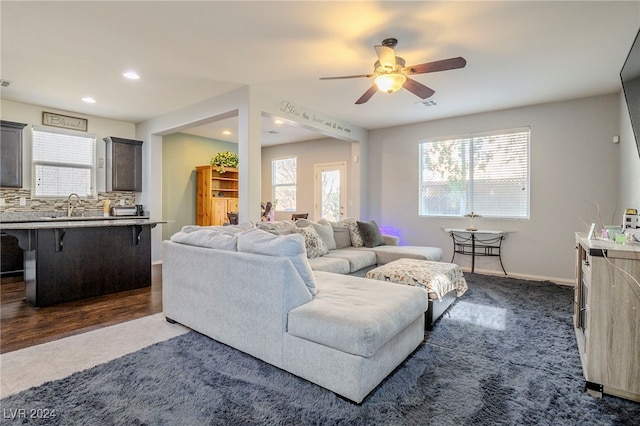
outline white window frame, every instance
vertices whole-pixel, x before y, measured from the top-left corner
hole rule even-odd
[[[96,135],[90,133],[61,129],[37,126],[32,126],[32,165],[31,169],[32,183],[31,197],[34,199],[57,199],[66,197],[70,194],[64,193],[56,193],[42,194],[39,190],[36,174],[36,170],[38,166],[46,166],[63,167],[75,169],[90,170],[90,189],[89,194],[83,193],[79,193],[80,198],[85,199],[96,199],[97,195],[96,184]],[[36,159],[36,132],[91,139],[91,149],[92,151],[90,164],[82,164],[60,161],[53,159],[49,160],[45,159]]]
[[[518,128],[432,139],[420,141],[418,148],[419,186],[418,187],[418,215],[425,217],[459,217],[472,213],[489,218],[502,219],[519,219],[528,220],[530,216],[530,163],[531,129],[528,127]],[[480,145],[482,140],[489,138],[504,138],[518,133],[521,138],[526,134],[526,151],[523,156],[519,157],[525,163],[522,168],[515,168],[521,176],[516,180],[510,176],[506,178],[522,185],[521,190],[525,191],[524,195],[512,198],[520,202],[516,212],[497,213],[494,209],[483,210],[482,203],[474,201],[474,196],[486,196],[486,193],[476,193],[474,186],[480,186],[473,183],[479,180],[474,180],[474,146]],[[454,159],[461,158],[460,164],[464,164],[465,176],[457,180],[463,184],[458,186],[458,190],[463,194],[457,199],[460,206],[457,212],[453,206],[449,214],[443,209],[436,209],[431,212],[427,211],[427,205],[424,200],[427,181],[435,185],[437,180],[434,176],[437,172],[427,164],[423,155],[423,150],[431,143],[447,143],[456,148],[460,147],[461,156]],[[441,179],[447,171],[440,171],[441,182],[445,181]],[[503,158],[503,164],[516,164],[514,163],[506,163]],[[503,196],[502,203],[507,198]]]
[[[295,212],[297,204],[297,158],[296,156],[288,156],[286,157],[272,158],[272,167],[271,171],[272,179],[271,202],[276,204],[273,210],[283,212]],[[286,160],[294,160],[296,164],[296,182],[277,182],[277,175],[276,171],[277,163]],[[294,206],[289,208],[283,209],[282,204],[277,198],[276,194],[277,188],[281,188],[284,187],[292,187],[293,191],[296,195],[294,199]]]

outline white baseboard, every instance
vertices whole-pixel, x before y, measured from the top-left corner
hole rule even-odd
[[[550,281],[556,284],[566,286],[574,287],[576,282],[572,279],[553,277],[534,275],[514,273],[508,273],[508,277],[536,281]],[[504,276],[504,273],[502,271],[481,269],[476,268],[475,273],[486,275],[499,276]],[[467,272],[470,273],[470,268],[462,268],[463,272]]]

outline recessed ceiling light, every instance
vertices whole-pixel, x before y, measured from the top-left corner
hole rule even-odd
[[[96,103],[96,100],[94,98],[90,97],[83,97],[82,100],[83,101],[87,103]]]
[[[223,133],[221,134],[226,135],[231,135],[231,131],[227,130],[225,130],[221,132]]]
[[[140,79],[140,75],[135,72],[131,71],[129,71],[124,73],[123,72],[123,76],[128,79],[135,80]]]
[[[284,124],[284,121],[280,119],[276,119],[275,121],[274,119],[274,123],[280,125],[280,124]]]

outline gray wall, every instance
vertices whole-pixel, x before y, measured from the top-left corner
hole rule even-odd
[[[623,93],[621,91],[620,98],[620,146],[619,150],[620,157],[619,180],[619,211],[621,212],[627,208],[635,208],[640,210],[640,153],[636,145],[636,140],[631,125],[631,121]],[[640,139],[640,132],[638,136]]]
[[[620,102],[618,93],[569,101],[537,105],[370,131],[369,143],[369,215],[382,226],[394,228],[400,236],[402,244],[441,246],[445,251],[445,260],[450,261],[452,254],[452,242],[441,227],[466,227],[466,220],[454,218],[430,218],[418,216],[418,143],[425,138],[460,135],[477,132],[530,126],[531,130],[531,220],[476,220],[475,225],[482,228],[513,230],[504,243],[503,258],[507,272],[515,276],[534,278],[547,278],[562,282],[572,282],[574,275],[574,232],[587,231],[591,222],[611,224],[621,222],[621,212],[617,209],[618,175],[620,160],[620,145],[611,143],[613,136],[619,134],[620,118]],[[481,258],[476,261],[476,272],[500,273],[500,266],[495,258]],[[465,267],[471,266],[469,257],[457,255],[454,261]],[[601,209],[597,215],[596,203]]]
[[[330,138],[326,138],[318,140],[264,147],[262,147],[262,201],[271,201],[271,159],[292,156],[297,156],[297,166],[298,180],[296,205],[298,213],[310,213],[309,219],[313,219],[314,205],[314,166],[318,164],[345,161],[347,166],[347,176],[350,172],[351,143]],[[290,213],[276,213],[276,220],[292,219]]]
[[[211,158],[220,151],[229,151],[237,153],[238,145],[233,143],[211,139],[180,133],[176,133],[162,137],[162,218],[173,222],[162,225],[162,239],[169,239],[174,233],[179,231],[184,225],[195,224],[196,166],[208,165]]]

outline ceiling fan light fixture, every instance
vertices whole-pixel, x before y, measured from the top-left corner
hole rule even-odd
[[[389,73],[387,74],[382,74],[376,77],[374,81],[379,90],[390,94],[395,92],[402,88],[406,80],[406,75],[399,73]]]

